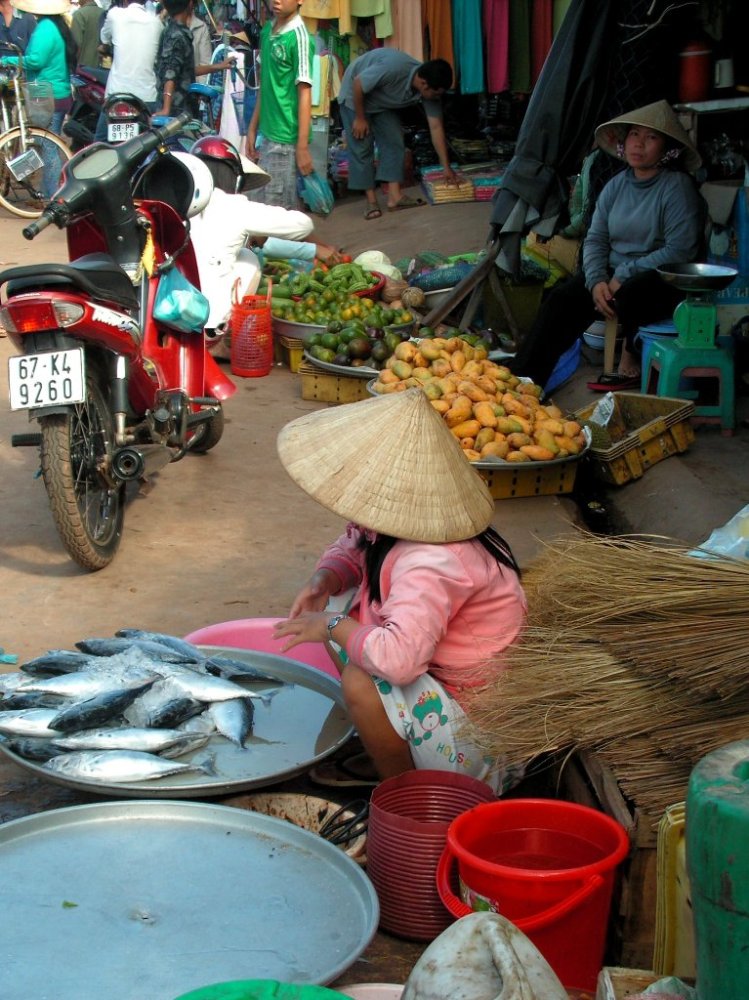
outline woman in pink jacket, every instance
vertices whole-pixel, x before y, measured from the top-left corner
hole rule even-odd
[[[526,604],[517,565],[507,544],[490,526],[495,504],[483,480],[465,459],[458,443],[420,389],[412,390],[312,413],[291,422],[279,434],[278,453],[291,478],[323,506],[350,521],[344,534],[324,552],[313,574],[294,601],[288,619],[277,624],[276,637],[285,639],[284,652],[303,642],[330,642],[341,648],[341,689],[352,720],[381,780],[415,767],[455,771],[487,781],[499,793],[519,777],[506,773],[501,761],[487,760],[464,733],[466,697],[490,682],[502,669],[502,653],[516,639],[524,623]],[[353,591],[345,613],[325,611],[330,597]]]

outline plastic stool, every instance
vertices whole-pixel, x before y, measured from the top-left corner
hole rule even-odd
[[[735,427],[735,407],[734,368],[732,352],[721,346],[705,348],[684,348],[676,341],[661,341],[653,342],[649,352],[647,366],[643,365],[643,372],[641,386],[643,392],[660,396],[680,398],[693,395],[680,391],[681,378],[689,378],[697,383],[701,380],[710,379],[717,380],[718,390],[717,404],[700,403],[698,391],[694,413],[691,419],[693,424],[720,424],[723,435],[732,435]]]

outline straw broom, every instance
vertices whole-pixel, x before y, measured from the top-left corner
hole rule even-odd
[[[683,797],[691,767],[708,751],[749,733],[749,681],[745,680],[742,658],[749,634],[749,565],[735,560],[695,559],[684,546],[670,540],[608,539],[582,535],[552,544],[527,573],[524,582],[529,603],[529,624],[517,643],[504,654],[505,669],[489,687],[473,697],[467,708],[472,738],[491,756],[508,755],[513,763],[551,751],[589,748],[607,760],[623,788],[641,804],[662,807]]]

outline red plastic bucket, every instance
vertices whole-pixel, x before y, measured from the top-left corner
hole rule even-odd
[[[479,805],[453,820],[448,831],[446,845],[438,866],[437,881],[440,897],[455,917],[462,917],[476,910],[494,910],[512,921],[542,953],[565,987],[594,991],[604,955],[610,907],[616,869],[629,852],[629,838],[624,826],[597,810],[569,802],[546,799],[514,799]],[[452,866],[457,859],[461,897],[456,896],[450,885]]]
[[[241,377],[262,377],[268,375],[273,365],[274,348],[271,313],[271,287],[270,282],[267,296],[247,295],[239,301],[235,300],[232,305],[230,325],[231,336],[230,351],[230,365],[232,373]]]
[[[437,866],[445,846],[449,825],[457,816],[481,802],[490,802],[495,797],[488,785],[474,778],[451,772],[435,770],[414,770],[381,782],[373,791],[370,802],[367,845],[367,873],[376,889],[380,906],[380,928],[401,937],[417,940],[432,940],[454,921],[450,912],[441,901],[436,882]]]

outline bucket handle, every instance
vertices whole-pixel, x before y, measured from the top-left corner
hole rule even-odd
[[[524,933],[540,930],[562,918],[583,902],[604,884],[604,879],[599,874],[593,874],[580,888],[560,902],[537,914],[511,921]],[[443,903],[453,915],[459,918],[471,914],[473,910],[453,893],[450,887],[450,877],[453,865],[456,860],[448,842],[445,847],[438,863],[436,877],[438,890]]]
[[[233,283],[231,291],[231,300],[232,306],[241,304],[241,300],[239,297],[239,288],[242,280],[238,277]],[[272,303],[272,279],[268,277],[267,286],[267,294],[266,298],[267,306],[270,307]]]

